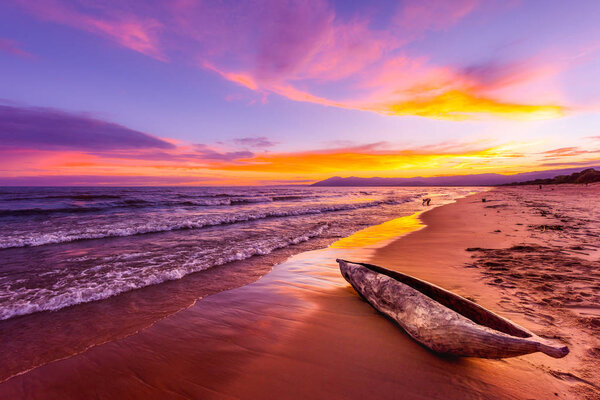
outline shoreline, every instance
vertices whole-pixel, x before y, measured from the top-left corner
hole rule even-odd
[[[417,398],[512,398],[535,397],[572,398],[583,383],[566,379],[579,374],[572,362],[564,369],[537,354],[505,360],[451,359],[435,355],[415,342],[361,299],[341,277],[334,261],[336,257],[372,262],[390,268],[396,268],[456,292],[537,332],[535,324],[518,313],[502,309],[504,294],[485,280],[485,275],[473,268],[464,268],[474,258],[464,249],[475,247],[500,249],[509,247],[521,237],[509,231],[511,222],[497,215],[476,218],[475,213],[498,214],[505,208],[484,208],[501,203],[482,203],[480,198],[498,196],[502,188],[461,198],[455,203],[431,209],[419,216],[426,226],[378,248],[334,247],[297,254],[252,284],[213,295],[131,336],[97,346],[81,354],[45,365],[0,384],[0,395],[38,399],[42,396],[83,397],[91,391],[97,395],[148,398],[173,398],[190,397],[213,398],[358,398],[369,396],[392,398],[400,395]],[[311,387],[320,387],[316,394]]]
[[[65,359],[99,345],[133,335],[157,322],[191,306],[197,301],[220,292],[229,290],[252,283],[271,271],[273,267],[283,262],[295,254],[325,248],[342,237],[350,235],[365,226],[377,225],[390,219],[395,215],[407,215],[420,208],[420,201],[409,200],[415,197],[414,193],[397,204],[392,211],[387,205],[383,210],[373,210],[374,214],[367,218],[370,224],[350,222],[340,227],[330,224],[320,236],[303,238],[297,243],[263,254],[216,266],[175,279],[124,292],[98,301],[84,301],[52,311],[39,312],[18,316],[0,321],[0,351],[4,356],[4,364],[0,371],[0,383],[12,377],[60,359]],[[93,249],[93,244],[78,243],[58,245],[81,253],[80,245],[85,249]],[[46,250],[41,248],[33,247],[26,257],[43,257],[35,251]],[[9,250],[9,254],[24,253],[25,249]],[[435,197],[442,203],[448,200],[435,193]],[[121,238],[121,242],[132,239]]]
[[[567,398],[600,398],[600,378],[596,372],[600,366],[600,291],[600,272],[597,267],[600,256],[600,245],[597,241],[600,231],[598,220],[590,219],[589,209],[596,207],[592,200],[600,193],[600,184],[584,188],[574,185],[565,185],[543,191],[536,187],[500,188],[458,200],[460,207],[440,207],[423,214],[424,229],[399,239],[376,251],[369,263],[380,264],[388,262],[387,268],[395,269],[441,286],[473,301],[543,336],[568,345],[572,353],[563,359],[553,359],[537,353],[503,361],[515,367],[520,360],[526,361],[542,374],[553,376],[566,391]]]

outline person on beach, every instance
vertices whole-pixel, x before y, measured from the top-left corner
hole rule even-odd
[[[423,198],[422,201],[422,205],[427,206],[429,206],[431,201],[431,198]]]

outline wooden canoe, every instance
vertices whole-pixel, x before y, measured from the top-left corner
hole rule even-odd
[[[566,356],[569,351],[568,347],[551,342],[532,333],[526,329],[462,297],[422,280],[394,271],[370,264],[356,263],[338,259],[341,274],[367,302],[377,310],[397,323],[414,339],[435,352],[457,356],[489,358],[497,359],[518,356],[540,351],[552,357],[559,358]]]

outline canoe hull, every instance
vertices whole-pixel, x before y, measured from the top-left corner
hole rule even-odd
[[[390,318],[403,328],[411,337],[435,352],[457,356],[489,358],[507,358],[541,351],[553,357],[563,357],[569,352],[566,346],[557,346],[535,335],[523,328],[463,298],[429,283],[410,277],[409,283],[418,282],[417,289],[396,279],[400,274],[377,267],[377,272],[367,264],[353,263],[338,259],[342,275],[364,299],[380,312]],[[488,321],[497,321],[507,325],[501,327],[506,333],[477,323],[453,309],[469,308],[482,315],[475,320]],[[428,285],[443,297],[444,302],[454,308],[450,308],[422,292],[424,285]],[[385,271],[391,272],[392,276],[386,275]]]

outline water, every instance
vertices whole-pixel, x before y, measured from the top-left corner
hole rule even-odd
[[[432,197],[435,205],[449,202],[473,190],[469,188],[334,188],[284,187],[204,188],[200,187],[164,188],[0,188],[0,321],[36,312],[56,310],[76,304],[92,302],[134,290],[182,278],[187,275],[248,258],[262,256],[306,242],[329,243],[363,228],[420,210],[422,196]],[[231,273],[244,274],[243,269],[237,268]]]

